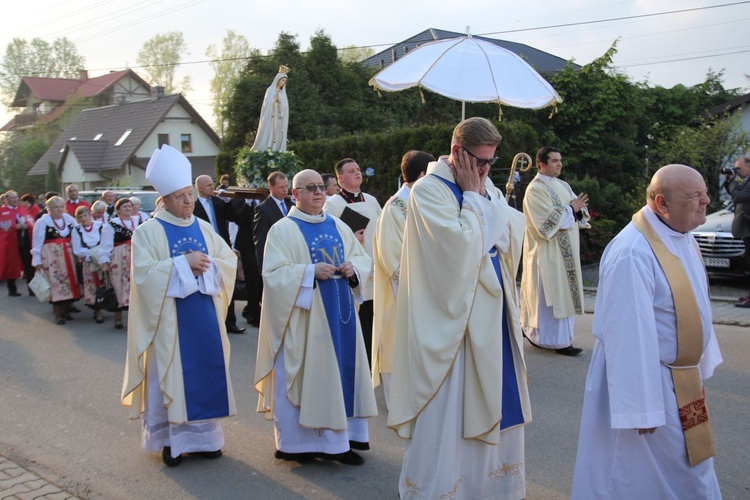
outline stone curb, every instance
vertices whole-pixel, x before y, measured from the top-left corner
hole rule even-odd
[[[24,500],[28,499],[59,500],[80,500],[78,497],[43,479],[24,468],[0,455],[0,500],[7,500],[14,499]]]

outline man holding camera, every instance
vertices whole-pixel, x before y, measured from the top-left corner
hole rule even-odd
[[[747,266],[747,272],[750,272],[750,150],[736,160],[735,168],[724,172],[726,176],[724,184],[724,187],[731,196],[735,207],[733,223],[732,224],[732,233],[735,238],[743,239],[745,247],[745,259]],[[742,299],[734,306],[745,308],[750,308],[750,294]]]

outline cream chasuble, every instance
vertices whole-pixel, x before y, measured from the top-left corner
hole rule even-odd
[[[523,270],[521,284],[521,324],[538,328],[539,282],[542,284],[547,307],[551,307],[555,318],[562,318],[583,313],[583,293],[580,261],[579,224],[575,223],[570,229],[561,229],[565,211],[571,211],[569,204],[576,196],[568,184],[560,179],[538,175],[530,183],[524,195],[523,210],[527,218],[523,252]],[[584,209],[584,224],[580,227],[588,228],[588,213]]]
[[[160,210],[155,217],[138,227],[133,234],[130,303],[127,346],[126,367],[122,391],[122,405],[131,407],[130,416],[137,419],[144,409],[147,371],[147,351],[152,345],[161,379],[159,384],[170,423],[188,422],[178,332],[175,299],[167,296],[173,269],[173,261],[164,228],[157,218],[177,226],[186,227],[191,225],[196,218],[181,219],[174,217],[165,210]],[[208,223],[199,220],[200,229],[208,249],[208,254],[216,265],[221,276],[221,292],[212,298],[217,317],[223,350],[230,415],[236,414],[236,410],[229,373],[230,348],[226,333],[225,318],[229,300],[234,289],[237,258],[230,248]]]
[[[264,254],[263,271],[264,287],[259,334],[254,387],[259,393],[257,411],[263,413],[269,420],[274,418],[273,378],[275,361],[283,344],[286,390],[287,399],[299,409],[299,424],[304,427],[343,430],[347,429],[347,419],[341,382],[341,377],[325,310],[320,293],[313,291],[311,309],[302,309],[296,305],[307,267],[312,263],[308,246],[297,224],[290,218],[298,218],[307,222],[322,222],[322,218],[312,217],[293,207],[288,216],[272,226],[269,232]],[[361,329],[357,319],[356,357],[354,389],[354,417],[370,417],[378,414]],[[344,246],[345,260],[351,261],[360,276],[368,276],[373,263],[346,224],[333,217]]]
[[[500,266],[503,283],[514,283],[519,261],[524,223],[524,215],[508,206],[502,193],[488,180],[485,187],[494,201],[473,206],[466,196],[461,209],[454,195],[436,175],[453,182],[454,176],[446,163],[439,161],[430,164],[427,175],[414,184],[409,200],[397,302],[394,354],[388,425],[404,438],[410,438],[415,420],[436,394],[451,370],[459,350],[465,346],[465,368],[461,382],[464,392],[462,438],[498,444],[502,416],[501,393],[497,388],[502,376],[502,340],[501,329],[503,308],[507,309],[514,363],[525,423],[531,422],[531,416],[515,286],[501,287],[487,251],[499,240],[497,234],[487,242],[481,226],[487,223],[484,211],[502,227],[486,227],[487,234],[498,230],[502,235]]]

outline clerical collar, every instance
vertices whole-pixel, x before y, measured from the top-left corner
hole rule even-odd
[[[361,191],[357,192],[356,194],[348,191],[343,188],[340,188],[339,193],[348,203],[364,202],[365,200],[363,195]]]
[[[678,231],[673,228],[655,212],[652,211],[658,220],[667,227],[667,228],[676,233],[682,234],[686,234],[687,232]]]
[[[297,210],[308,216],[316,218],[320,218],[325,216],[324,212],[322,211],[318,214],[312,214],[303,210],[298,207],[297,206]]]

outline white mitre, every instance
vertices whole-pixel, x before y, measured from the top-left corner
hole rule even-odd
[[[145,177],[162,196],[166,196],[178,190],[192,185],[192,171],[191,164],[187,157],[171,146],[164,144],[160,149],[156,149],[152,155],[147,166]]]

